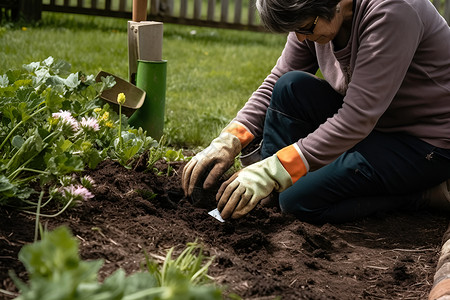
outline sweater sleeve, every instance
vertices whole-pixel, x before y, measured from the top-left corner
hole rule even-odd
[[[422,23],[416,11],[405,2],[393,0],[394,1],[378,1],[376,7],[368,7],[366,11],[355,16],[352,35],[356,36],[353,41],[359,44],[351,54],[356,57],[352,76],[341,107],[337,113],[305,138],[299,140],[297,144],[308,162],[311,170],[315,170],[331,162],[362,140],[373,130],[379,119],[388,108],[401,85],[423,34]]]
[[[294,33],[292,33],[288,35],[286,44],[276,64],[259,88],[254,92],[241,110],[237,114],[235,120],[245,125],[251,132],[255,136],[261,136],[263,128],[266,112],[270,102],[273,88],[277,80],[284,74],[293,70],[301,70],[315,74],[318,68],[315,52],[314,44],[310,42],[299,42]]]

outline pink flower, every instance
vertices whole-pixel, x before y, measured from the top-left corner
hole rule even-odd
[[[69,111],[63,111],[61,110],[57,113],[53,113],[52,116],[53,118],[60,119],[62,123],[68,126],[72,131],[76,131],[80,128],[79,127],[77,120],[73,117]]]
[[[94,197],[94,195],[86,188],[80,185],[78,185],[75,188],[74,192],[73,190],[73,194],[77,196],[81,196],[85,201]]]
[[[87,130],[98,131],[99,129],[99,125],[96,119],[92,117],[87,118],[83,117],[80,123],[83,128]]]
[[[93,198],[94,196],[89,190],[81,185],[76,185],[70,184],[72,185],[66,186],[61,188],[61,193],[62,193],[67,196],[72,196],[73,198],[77,198],[81,200],[87,201],[89,199]]]

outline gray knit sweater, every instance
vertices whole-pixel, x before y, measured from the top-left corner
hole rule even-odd
[[[435,146],[450,149],[450,28],[434,7],[429,0],[357,0],[353,17],[352,32],[347,46],[339,51],[334,51],[332,42],[322,45],[309,41],[299,42],[293,32],[288,35],[285,47],[274,68],[262,84],[252,95],[246,104],[238,113],[235,119],[245,125],[256,136],[261,136],[265,116],[274,84],[281,75],[292,70],[303,70],[314,74],[319,67],[325,78],[335,90],[345,96],[342,108],[311,134],[299,140],[297,144],[308,162],[311,171],[329,163],[363,139],[374,129],[386,132],[403,132],[417,137]]]

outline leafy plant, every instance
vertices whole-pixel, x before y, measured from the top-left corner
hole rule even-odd
[[[163,160],[168,163],[167,168],[166,175],[169,176],[173,169],[170,163],[173,162],[186,160],[181,150],[183,149],[175,150],[166,146],[167,141],[166,136],[162,136],[159,142],[156,146],[149,149],[148,159],[147,164],[147,169],[154,171],[158,174],[162,174],[163,173],[154,166],[159,160]]]
[[[114,77],[102,78],[102,82],[95,82],[93,75],[87,76],[80,72],[70,73],[70,63],[50,57],[41,62],[35,62],[25,65],[20,69],[7,71],[0,78],[0,205],[10,205],[23,206],[25,201],[41,189],[55,190],[62,187],[60,178],[65,175],[83,171],[86,166],[93,169],[102,161],[108,158],[115,159],[128,168],[136,157],[157,143],[141,129],[135,129],[129,126],[125,115],[119,115],[99,99],[101,92],[115,85]],[[36,203],[28,201],[27,206],[36,207]],[[52,198],[49,192],[45,197]]]
[[[147,257],[146,261],[148,266],[147,271],[138,272],[126,277],[124,270],[119,269],[101,283],[97,279],[98,272],[102,264],[102,260],[90,261],[84,261],[80,259],[78,252],[78,242],[66,227],[60,227],[51,232],[44,232],[41,241],[24,246],[19,253],[19,258],[25,266],[29,274],[29,284],[22,282],[11,270],[10,274],[21,293],[15,300],[76,300],[81,299],[104,300],[171,299],[190,299],[207,300],[222,299],[222,290],[211,283],[207,275],[207,271],[213,259],[203,264],[204,258],[201,247],[195,243],[188,244],[186,248],[177,259],[172,259],[173,247],[168,253],[162,267]]]

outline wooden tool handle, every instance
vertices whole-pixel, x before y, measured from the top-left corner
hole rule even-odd
[[[147,0],[133,0],[132,15],[132,21],[136,22],[145,21],[146,21],[147,17]]]

